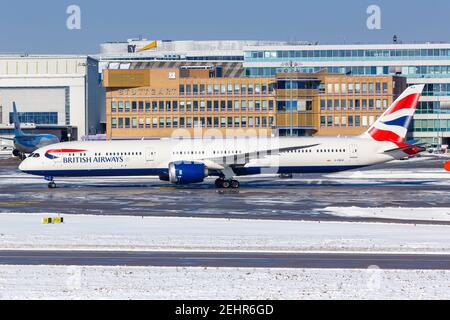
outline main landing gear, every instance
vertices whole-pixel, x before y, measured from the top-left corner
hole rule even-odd
[[[227,179],[220,178],[215,181],[215,183],[216,187],[222,189],[237,189],[241,186],[240,185],[239,181],[232,179],[227,180]]]
[[[14,149],[12,153],[13,156],[19,158],[21,160],[25,160],[27,156],[25,156],[27,155],[23,153],[16,149]]]

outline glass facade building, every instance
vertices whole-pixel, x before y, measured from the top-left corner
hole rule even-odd
[[[329,73],[363,76],[376,75],[393,75],[406,77],[408,85],[423,83],[426,85],[415,116],[412,129],[411,137],[422,142],[433,144],[450,144],[450,44],[441,44],[426,43],[422,44],[359,45],[300,45],[264,46],[245,47],[244,52],[244,66],[247,77],[272,77],[279,73],[289,72],[288,64],[294,62],[296,66],[296,72],[309,73],[316,73],[325,69]]]

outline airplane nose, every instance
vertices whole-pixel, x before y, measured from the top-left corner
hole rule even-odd
[[[28,167],[27,162],[28,159],[26,159],[22,161],[19,166],[19,170],[23,172],[24,171],[26,171]]]

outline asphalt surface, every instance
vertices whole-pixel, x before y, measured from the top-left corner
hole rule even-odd
[[[363,254],[339,253],[257,253],[191,252],[116,252],[108,251],[104,252],[90,251],[0,251],[0,265],[67,265],[74,266],[155,266],[178,267],[228,267],[251,268],[309,268],[364,269],[372,266],[376,266],[381,269],[395,269],[450,270],[450,255]]]
[[[450,207],[450,179],[433,179],[426,176],[412,179],[399,179],[383,176],[378,178],[344,179],[317,174],[297,175],[292,179],[253,177],[240,177],[241,186],[240,190],[217,190],[214,186],[214,179],[208,179],[204,183],[185,186],[176,186],[153,177],[77,178],[57,179],[58,188],[49,190],[43,178],[22,174],[17,168],[19,162],[11,159],[0,159],[0,212],[80,214],[104,215],[218,217],[232,218],[283,219],[349,221],[370,221],[375,219],[342,218],[331,215],[323,209],[327,207],[401,207],[405,208],[430,207]],[[444,173],[442,160],[429,161],[403,161],[368,168],[367,171],[378,170],[390,170],[397,173],[419,170],[433,170]],[[425,223],[418,221],[411,221],[411,223]]]

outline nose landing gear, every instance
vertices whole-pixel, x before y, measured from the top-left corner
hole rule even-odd
[[[56,183],[54,182],[54,178],[52,177],[45,177],[45,180],[48,181],[49,181],[48,186],[49,189],[55,189],[56,187]]]

